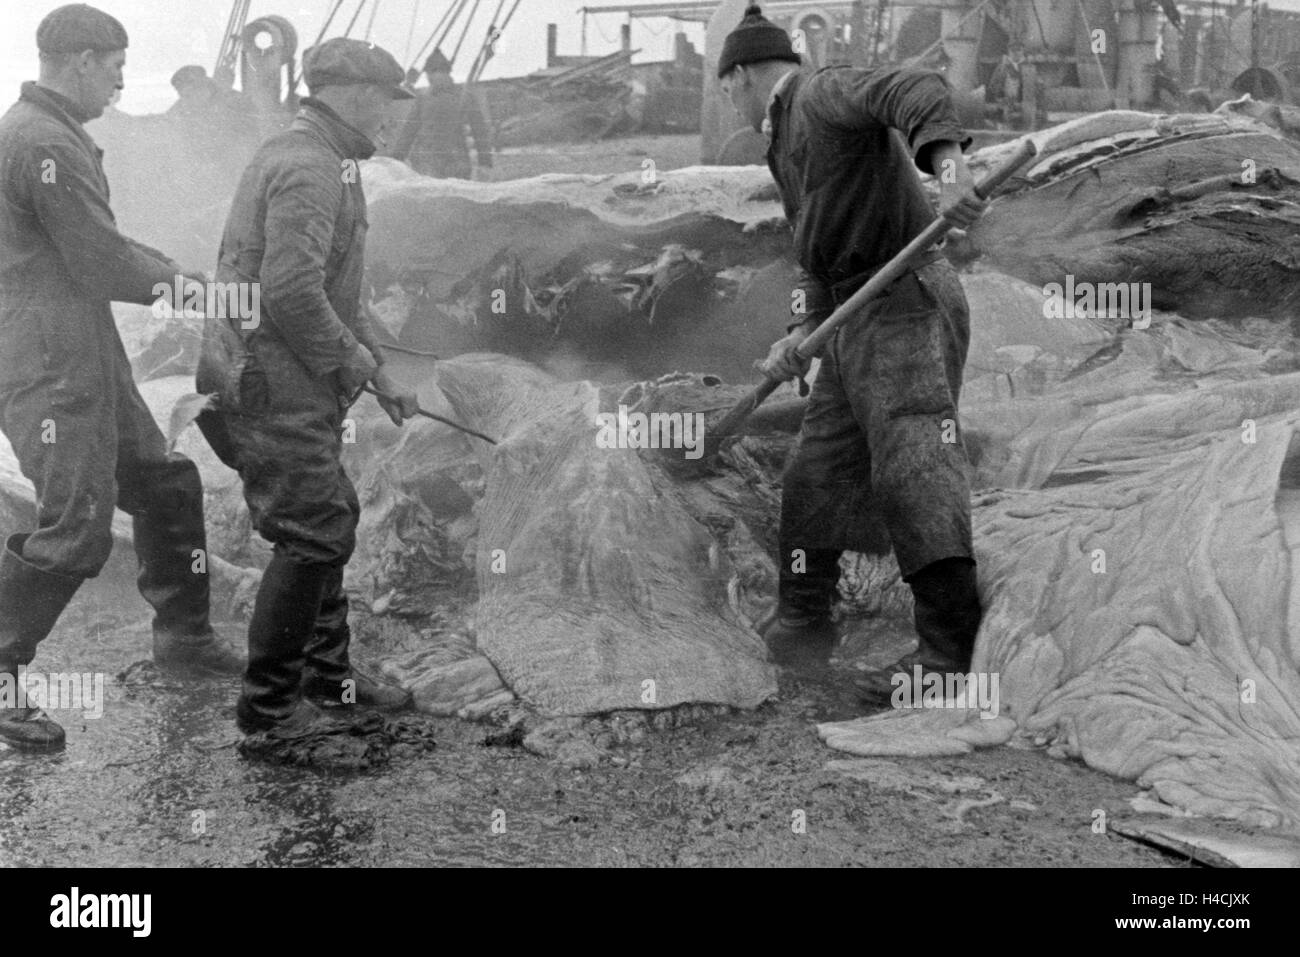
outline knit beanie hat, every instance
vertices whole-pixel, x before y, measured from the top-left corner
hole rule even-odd
[[[767,60],[785,60],[797,64],[801,63],[801,58],[793,49],[790,38],[786,32],[765,18],[757,4],[750,4],[746,9],[741,23],[726,37],[718,66],[718,78],[723,77],[737,66]]]

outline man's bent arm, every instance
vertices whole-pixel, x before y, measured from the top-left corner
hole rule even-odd
[[[791,321],[787,328],[787,333],[792,333],[799,327],[806,333],[810,333],[833,312],[834,304],[830,293],[823,284],[801,267],[797,271],[796,283],[792,294],[791,311]]]
[[[97,176],[81,150],[57,144],[42,146],[28,153],[24,162],[36,165],[23,178],[30,185],[31,206],[54,244],[75,282],[88,294],[112,301],[151,304],[158,298],[153,289],[159,284],[171,287],[181,267],[157,251],[131,240],[119,231],[109,205],[97,186]],[[53,178],[45,183],[41,175],[45,160],[52,161]]]
[[[310,168],[296,168],[279,171],[270,185],[265,225],[266,246],[260,275],[262,301],[265,315],[287,344],[314,375],[324,377],[343,367],[358,350],[359,341],[336,314],[325,292],[325,268],[331,248],[335,220],[343,189],[341,173],[329,174]]]
[[[906,67],[894,69],[878,69],[867,72],[835,70],[817,75],[810,82],[808,95],[811,108],[830,125],[850,130],[881,126],[897,129],[906,137],[907,145],[921,171],[937,175],[931,145],[940,142],[957,143],[963,150],[973,141],[964,132],[952,103],[950,87],[941,75],[932,71]]]

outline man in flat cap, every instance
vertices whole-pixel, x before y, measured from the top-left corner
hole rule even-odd
[[[778,609],[763,631],[778,660],[823,662],[836,638],[830,618],[842,549],[879,552],[890,545],[914,596],[919,651],[863,679],[858,688],[873,703],[888,703],[898,674],[967,671],[981,614],[972,553],[968,461],[956,429],[958,399],[969,338],[968,306],[954,269],[934,251],[842,328],[824,350],[796,448],[783,478]],[[801,282],[792,299],[793,323],[765,360],[764,372],[783,381],[808,371],[794,350],[815,327],[934,219],[916,169],[938,176],[941,213],[960,227],[973,222],[984,210],[961,152],[969,143],[957,121],[948,87],[940,74],[918,69],[831,67],[806,75],[786,33],[750,5],[740,25],[726,38],[717,73],[738,114],[769,137],[768,161],[793,229]]]
[[[486,169],[493,167],[491,131],[485,108],[470,92],[457,87],[451,75],[452,65],[440,50],[435,49],[425,61],[424,71],[428,79],[428,87],[418,92],[392,152],[394,157],[408,163],[416,172],[433,177],[471,179],[474,170],[466,129],[472,134],[478,168]]]
[[[236,717],[242,731],[293,737],[329,726],[314,703],[399,708],[410,702],[408,694],[363,675],[350,665],[344,568],[353,552],[360,505],[341,463],[343,421],[351,403],[367,383],[385,397],[380,403],[396,425],[416,413],[415,393],[391,379],[361,296],[367,208],[357,165],[374,153],[393,99],[409,99],[400,66],[388,52],[358,40],[336,38],[306,51],[303,71],[310,91],[289,129],[263,142],[241,179],[223,235],[217,280],[260,283],[261,321],[256,325],[209,318],[198,378],[198,391],[220,395],[220,411],[201,414],[198,423],[219,456],[240,474],[254,526],[275,548],[264,574],[249,629],[249,660]]]
[[[15,688],[19,669],[28,664],[83,580],[97,576],[110,554],[114,506],[133,515],[140,591],[153,607],[154,661],[189,672],[238,674],[244,662],[210,627],[206,563],[195,559],[206,548],[201,480],[192,461],[167,451],[163,437],[138,393],[109,302],[153,303],[157,284],[172,287],[182,268],[165,255],[124,236],[116,228],[99,151],[82,124],[101,115],[122,85],[127,34],[117,19],[80,3],[55,9],[39,25],[40,79],[22,85],[20,100],[0,119],[0,425],[37,494],[36,530],[9,536],[0,555],[0,687]],[[0,707],[0,740],[26,750],[58,750],[64,746],[64,731],[36,707]]]

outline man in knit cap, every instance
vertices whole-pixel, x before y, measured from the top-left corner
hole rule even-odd
[[[823,352],[797,446],[784,476],[780,537],[779,606],[763,632],[778,661],[823,665],[836,638],[830,617],[841,550],[892,551],[914,596],[918,651],[858,683],[864,699],[884,704],[897,686],[896,676],[967,671],[981,614],[972,553],[968,461],[956,429],[958,398],[969,338],[968,308],[955,271],[934,249],[888,290],[841,328]],[[961,152],[970,143],[959,126],[945,80],[934,72],[909,68],[857,69],[837,66],[806,75],[786,33],[751,5],[724,45],[717,72],[724,92],[742,118],[769,137],[768,161],[793,229],[800,281],[792,296],[793,323],[762,364],[765,374],[784,381],[804,374],[809,366],[794,351],[809,333],[935,218],[916,170],[938,177],[941,213],[957,226],[970,225],[984,210]]]
[[[393,149],[393,156],[408,163],[416,172],[433,177],[471,179],[473,167],[466,129],[472,134],[477,164],[480,169],[490,169],[493,165],[490,127],[484,106],[471,91],[458,87],[451,77],[452,65],[440,50],[435,49],[426,60],[424,69],[429,85],[425,90],[419,91]]]
[[[42,711],[11,696],[25,669],[84,580],[98,575],[110,555],[115,506],[133,515],[140,591],[154,609],[153,655],[159,665],[197,674],[238,674],[244,665],[240,655],[210,628],[207,563],[195,560],[206,550],[202,488],[198,470],[188,458],[167,451],[165,440],[139,394],[109,305],[113,301],[151,304],[182,275],[203,282],[201,273],[185,273],[168,257],[119,233],[113,216],[100,151],[82,125],[102,115],[122,87],[127,33],[115,18],[83,3],[58,7],[41,21],[36,38],[40,56],[39,80],[23,84],[19,100],[0,120],[0,425],[36,492],[35,529],[8,536],[0,548],[0,740],[25,751],[57,751],[65,746],[65,731]]]

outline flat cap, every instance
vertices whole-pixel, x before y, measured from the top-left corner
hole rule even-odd
[[[38,50],[48,53],[79,53],[86,50],[105,52],[127,49],[128,43],[127,32],[121,23],[109,14],[85,4],[69,4],[52,10],[39,24],[36,35]]]
[[[170,82],[172,86],[178,89],[188,85],[199,84],[209,80],[205,68],[199,65],[187,65],[178,69],[172,76]]]
[[[411,99],[413,95],[401,86],[405,78],[405,72],[395,58],[383,48],[360,40],[348,38],[332,38],[306,51],[303,60],[304,75],[309,89],[313,92],[330,85],[372,84],[389,87],[392,99]]]

